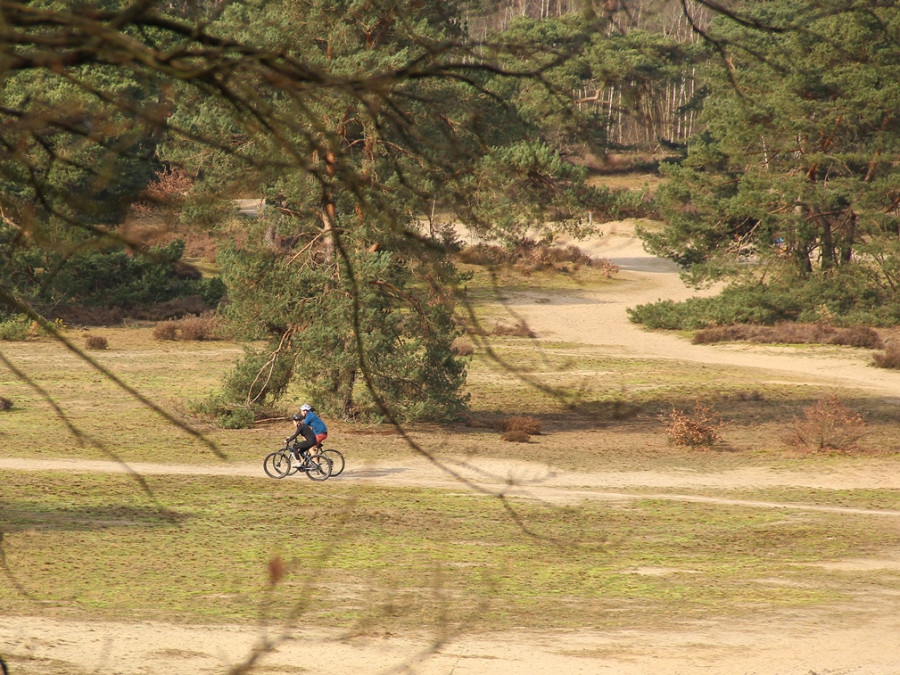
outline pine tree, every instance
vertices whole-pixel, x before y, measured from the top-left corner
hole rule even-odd
[[[667,166],[668,184],[661,193],[661,210],[668,224],[663,232],[644,234],[649,250],[679,262],[694,280],[751,275],[753,279],[792,284],[831,278],[835,287],[849,281],[853,266],[865,271],[867,285],[878,290],[883,301],[894,304],[897,273],[893,262],[900,223],[897,197],[900,180],[894,161],[900,150],[900,45],[895,38],[900,24],[900,10],[893,6],[846,7],[840,3],[778,2],[744,6],[743,23],[721,18],[709,32],[717,50],[711,54],[703,116],[708,129],[692,143],[684,162]]]

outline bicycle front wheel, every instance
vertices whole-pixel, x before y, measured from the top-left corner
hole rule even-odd
[[[313,456],[307,458],[305,472],[310,479],[316,481],[324,481],[331,475],[332,463],[330,459],[321,455]]]
[[[320,453],[332,461],[332,470],[330,476],[333,477],[340,475],[344,469],[344,457],[340,451],[333,449],[324,449]]]
[[[278,450],[267,455],[263,464],[265,473],[272,478],[280,479],[288,475],[291,470],[291,463],[289,455],[282,450]]]

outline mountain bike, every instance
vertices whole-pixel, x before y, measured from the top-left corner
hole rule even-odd
[[[320,444],[315,447],[317,454],[326,456],[332,463],[332,469],[329,477],[335,477],[340,475],[344,471],[345,462],[343,454],[339,451],[335,449],[323,449],[322,444]],[[297,472],[298,467],[294,466],[289,470],[287,476]]]
[[[330,477],[338,476],[343,472],[345,464],[343,453],[335,449],[322,449],[320,444],[319,447],[319,452],[326,457],[332,462],[332,469]]]
[[[294,473],[303,472],[313,481],[324,481],[332,474],[332,460],[323,454],[311,455],[306,451],[302,451],[299,463],[295,458],[293,452],[297,448],[297,443],[292,446],[286,445],[282,448],[268,454],[264,459],[263,465],[265,473],[272,478],[283,478]]]

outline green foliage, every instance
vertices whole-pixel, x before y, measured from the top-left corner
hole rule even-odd
[[[455,283],[456,272],[447,261],[421,261],[397,251],[374,251],[355,245],[343,260],[318,260],[315,252],[300,256],[282,255],[262,247],[251,249],[226,248],[220,258],[223,276],[230,290],[226,314],[239,332],[248,337],[269,339],[267,351],[247,355],[226,385],[225,400],[271,403],[280,397],[292,376],[306,398],[316,401],[316,407],[333,416],[371,418],[388,412],[397,419],[432,419],[455,415],[463,409],[465,399],[459,392],[466,376],[463,361],[456,356],[451,344],[460,333],[453,320],[454,299],[442,286]],[[404,247],[403,240],[382,232],[385,248]],[[258,389],[260,381],[268,384],[265,390]]]
[[[27,317],[22,315],[9,315],[7,319],[0,322],[0,340],[23,340],[27,338],[29,334],[31,324],[31,320]]]
[[[278,399],[286,390],[294,370],[294,355],[281,352],[271,353],[267,351],[245,348],[245,356],[226,377],[223,389],[223,395],[226,400],[242,401],[248,407],[265,405]]]
[[[0,226],[0,259],[4,263],[0,272],[0,288],[29,302],[41,311],[51,315],[60,307],[76,305],[130,308],[158,303],[181,297],[199,295],[210,307],[215,307],[224,295],[224,285],[220,279],[182,279],[176,273],[176,263],[180,261],[185,245],[183,240],[175,240],[165,246],[152,247],[148,252],[131,254],[123,249],[121,244],[110,238],[103,248],[82,248],[66,253],[28,244],[19,239],[12,228]],[[4,313],[17,313],[16,306],[7,305]]]
[[[529,232],[543,229],[547,216],[548,207],[554,209],[562,229],[578,233],[583,214],[572,212],[578,205],[586,211],[601,201],[601,193],[584,186],[585,171],[565,162],[555,150],[542,142],[522,141],[517,143],[495,148],[481,159],[470,174],[459,181],[457,189],[465,196],[465,222],[477,224],[480,230],[511,245],[521,242]]]
[[[814,322],[823,321],[843,326],[858,325],[888,326],[900,323],[900,298],[888,289],[880,288],[870,283],[870,277],[861,266],[803,277],[789,276],[780,280],[768,282],[749,280],[730,284],[716,297],[693,298],[680,302],[666,300],[636,306],[627,310],[631,321],[643,324],[650,328],[676,330],[694,330],[708,327],[742,323],[769,325],[784,321]]]
[[[147,121],[129,111],[157,105],[161,90],[153,83],[117,66],[96,64],[74,67],[65,72],[59,69],[21,70],[5,75],[0,93],[1,118],[18,123],[5,125],[2,137],[4,147],[16,149],[0,156],[0,194],[4,195],[5,214],[18,222],[28,222],[39,232],[54,238],[70,240],[82,237],[98,224],[117,224],[140,192],[152,179],[159,166],[153,159],[158,136]]]
[[[782,1],[742,6],[750,23],[717,20],[709,32],[726,48],[725,58],[712,58],[704,74],[709,93],[704,103],[705,131],[691,144],[683,161],[663,167],[668,180],[658,195],[659,210],[668,227],[659,233],[642,232],[648,250],[682,264],[690,281],[771,275],[769,268],[791,268],[791,284],[801,283],[802,308],[769,283],[756,294],[770,306],[744,310],[752,321],[768,322],[793,315],[807,317],[823,307],[849,321],[863,320],[879,302],[887,305],[887,316],[873,317],[877,322],[897,321],[896,272],[894,252],[900,223],[895,196],[900,186],[900,176],[892,160],[900,150],[900,47],[893,37],[900,22],[900,9],[892,5],[869,9],[834,6],[823,12],[817,3]],[[764,32],[749,26],[754,20],[778,29]],[[750,288],[739,291],[750,297]]]
[[[224,378],[222,390],[220,394],[192,403],[193,412],[213,417],[221,427],[231,429],[246,428],[252,425],[258,417],[263,416],[284,393],[290,382],[295,366],[295,355],[281,351],[270,352],[261,348],[245,347],[243,357]]]

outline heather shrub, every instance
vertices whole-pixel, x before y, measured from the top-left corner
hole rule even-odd
[[[554,270],[560,272],[570,272],[582,267],[599,268],[606,277],[613,277],[619,270],[618,266],[607,259],[591,257],[575,246],[557,246],[547,243],[527,239],[519,242],[512,248],[483,243],[463,248],[458,254],[459,261],[463,263],[484,266],[509,265],[513,266],[519,271],[526,274],[542,270]]]
[[[874,362],[877,367],[889,369],[900,369],[900,346],[895,343],[891,343],[886,345],[883,352],[875,354],[873,358]]]
[[[47,313],[47,317],[62,320],[68,324],[84,326],[111,326],[121,324],[126,315],[125,309],[118,307],[108,307],[76,305],[67,305],[58,307]]]
[[[199,316],[191,316],[176,320],[162,321],[155,326],[153,334],[155,339],[160,341],[173,340],[196,341],[213,339],[217,336],[218,324],[213,313],[209,313]]]
[[[107,337],[87,334],[84,337],[86,349],[99,350],[103,350],[108,349],[108,342]]]
[[[508,432],[517,430],[521,430],[530,435],[541,435],[541,422],[537,418],[526,416],[515,416],[505,420],[502,427],[504,432]]]
[[[177,322],[181,339],[187,341],[197,341],[215,339],[217,324],[214,316],[210,314],[201,316],[185,317]]]
[[[159,323],[154,327],[153,334],[154,339],[160,341],[173,341],[177,339],[177,325],[175,321],[164,321]]]
[[[470,356],[474,354],[475,348],[471,342],[458,336],[451,345],[452,352],[457,356]]]
[[[823,344],[840,345],[873,349],[881,348],[882,343],[879,335],[873,328],[866,326],[837,327],[824,323],[802,323],[780,322],[772,326],[743,324],[711,327],[695,331],[691,341],[696,344],[706,344],[739,341],[758,343],[801,344]]]

